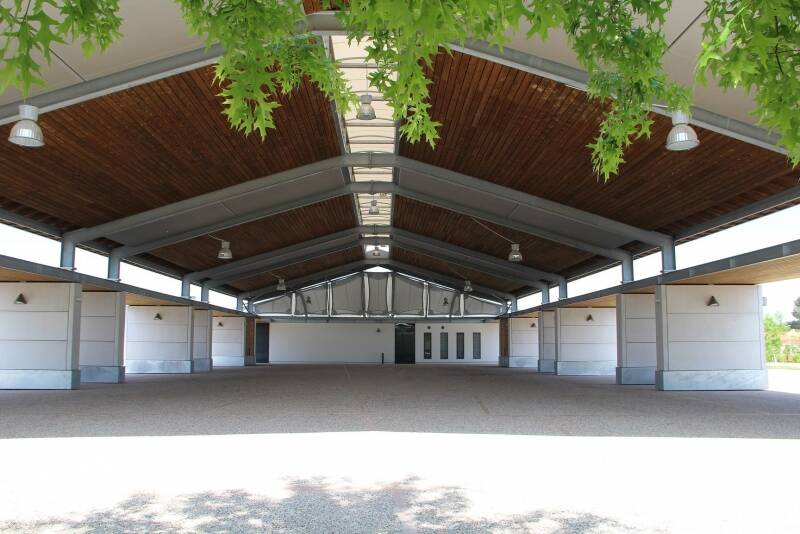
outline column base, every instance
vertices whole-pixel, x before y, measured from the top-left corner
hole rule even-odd
[[[244,357],[245,361],[245,366],[255,366],[256,364],[256,359],[254,355],[250,356],[246,356]]]
[[[498,361],[498,365],[499,367],[503,367],[505,368],[510,367],[510,358],[506,356],[500,356]]]
[[[211,358],[205,358],[203,359],[196,359],[192,360],[193,364],[193,368],[192,373],[204,372],[211,372],[213,367]]]
[[[35,390],[72,390],[79,389],[81,381],[81,372],[77,370],[0,370],[0,389]]]
[[[656,366],[648,366],[646,367],[616,367],[616,383],[620,385],[650,385],[655,384],[655,378]]]
[[[80,367],[81,374],[80,375],[81,383],[124,383],[125,375],[126,371],[124,366],[108,366],[82,365]]]
[[[695,370],[657,371],[655,375],[656,381],[656,389],[664,391],[698,391],[751,390],[766,390],[768,385],[768,374],[766,369],[737,369],[735,370]]]
[[[538,372],[544,374],[555,374],[555,359],[538,359]]]
[[[187,374],[192,373],[193,369],[192,360],[126,360],[126,374]]]
[[[538,357],[515,356],[511,356],[508,363],[508,367],[517,368],[538,368]]]
[[[555,374],[565,376],[615,376],[616,361],[555,361]]]

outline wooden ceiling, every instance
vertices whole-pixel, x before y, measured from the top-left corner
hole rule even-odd
[[[701,143],[696,150],[680,153],[666,151],[664,141],[671,126],[669,118],[655,114],[651,138],[637,141],[628,151],[620,174],[607,183],[600,181],[592,170],[588,145],[595,137],[602,110],[600,104],[588,100],[584,93],[553,81],[472,56],[455,52],[437,56],[433,65],[431,91],[432,117],[441,122],[440,138],[434,150],[424,141],[413,145],[401,140],[399,154],[493,182],[643,228],[671,234],[796,185],[800,172],[791,170],[785,156],[709,131],[697,128]]]
[[[275,113],[277,128],[263,141],[256,135],[246,136],[232,130],[223,115],[217,87],[212,84],[212,70],[206,67],[43,114],[39,122],[46,133],[47,146],[34,150],[18,147],[9,143],[0,143],[0,194],[4,199],[74,226],[91,226],[340,154],[329,101],[308,82],[281,101],[282,105]],[[0,135],[7,137],[11,124],[0,128]]]

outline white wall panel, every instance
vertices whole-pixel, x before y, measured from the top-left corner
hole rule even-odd
[[[126,341],[126,349],[125,358],[129,360],[190,360],[193,347],[193,311],[190,307],[170,306],[131,306],[127,308]],[[156,314],[160,315],[160,320],[155,319]]]
[[[620,296],[625,297],[625,317],[629,319],[641,319],[646,318],[655,319],[655,294],[625,294]]]
[[[211,322],[212,318],[212,314],[210,310],[193,310],[193,317],[192,352],[192,359],[206,359],[210,358],[212,334],[212,327]]]
[[[0,369],[68,369],[67,354],[67,343],[63,341],[41,341],[19,340],[0,340]]]
[[[213,323],[212,356],[235,357],[245,357],[245,343],[246,321],[245,317],[225,317],[223,318],[214,318]]]
[[[539,358],[553,360],[556,356],[556,348],[555,344],[556,340],[555,315],[555,311],[542,311],[540,315],[538,323],[539,331]]]
[[[50,370],[59,371],[74,370],[78,368],[81,291],[80,284],[56,283],[29,283],[7,282],[0,284],[0,369],[19,370]],[[28,304],[13,304],[19,294],[23,294]]]
[[[382,352],[386,364],[394,364],[394,325],[383,323],[351,323],[338,322],[334,323],[270,323],[269,343],[270,347],[270,363],[328,363],[332,364],[349,363],[380,363]]]
[[[81,309],[82,317],[95,316],[103,316],[112,317],[117,315],[117,292],[82,292],[82,304]]]
[[[626,339],[628,343],[655,343],[656,335],[655,317],[650,318],[633,318],[626,319],[626,324],[625,328],[626,334]]]
[[[83,292],[81,310],[80,351],[80,365],[85,366],[107,366],[111,367],[124,365],[125,300],[125,294],[118,292]]]
[[[81,342],[91,341],[114,342],[116,330],[116,317],[82,316],[81,323]]]
[[[67,311],[70,305],[70,284],[64,283],[40,283],[0,282],[0,311],[24,312],[51,311]],[[28,302],[24,305],[13,304],[19,294],[23,294]]]
[[[616,308],[561,308],[556,311],[556,360],[561,362],[576,361],[586,362],[617,361],[617,343]],[[590,315],[594,320],[588,321]]]
[[[512,318],[510,321],[511,334],[510,347],[510,357],[539,357],[539,345],[538,338],[539,318]]]
[[[82,339],[80,343],[80,365],[107,366],[118,366],[122,364],[117,356],[116,350],[117,344],[113,341],[89,341]]]
[[[69,316],[68,312],[15,312],[1,311],[0,316],[0,339],[11,340],[55,340],[66,341],[68,336]]]
[[[658,291],[657,334],[658,370],[696,370],[763,369],[765,365],[764,358],[762,312],[759,286],[696,286],[659,286]],[[707,306],[708,300],[713,294],[720,306]]]
[[[650,343],[626,343],[627,361],[621,366],[634,367],[651,367],[656,365],[656,355],[657,357],[656,342]]]
[[[671,314],[669,319],[668,338],[669,342],[690,341],[749,341],[758,340],[760,333],[760,325],[754,318],[754,314],[733,314],[719,315],[697,314]]]

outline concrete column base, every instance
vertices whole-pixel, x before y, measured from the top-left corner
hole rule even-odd
[[[655,375],[656,381],[656,389],[664,391],[675,390],[707,390],[712,391],[735,390],[766,390],[768,385],[768,374],[766,369],[737,369],[735,370],[693,370],[657,371]]]
[[[555,374],[566,376],[615,376],[616,361],[555,361]]]
[[[501,367],[506,367],[504,368],[510,367],[510,358],[506,356],[500,356],[498,362],[498,366]]]
[[[538,372],[544,374],[555,374],[555,359],[538,359]]]
[[[204,372],[211,372],[213,368],[212,360],[209,358],[205,358],[201,359],[196,359],[192,360],[193,362],[193,368],[192,373]]]
[[[81,383],[124,383],[125,375],[126,371],[124,366],[107,366],[85,365],[80,365],[80,372]]]
[[[515,356],[511,356],[508,363],[508,367],[517,368],[538,368],[538,357]]]
[[[81,372],[78,370],[0,370],[0,389],[37,390],[54,390],[61,389],[70,390],[79,389],[81,380]]]
[[[188,374],[193,372],[193,362],[190,360],[126,360],[126,374]]]
[[[250,356],[245,356],[245,366],[255,366],[256,364],[256,359],[254,355]]]
[[[620,385],[650,385],[655,384],[655,378],[656,366],[646,366],[644,367],[616,367],[616,383]]]

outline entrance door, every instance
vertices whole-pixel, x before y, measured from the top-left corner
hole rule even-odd
[[[269,363],[269,324],[260,322],[256,324],[256,338],[255,343],[256,363]]]
[[[395,364],[411,364],[415,363],[415,325],[411,323],[400,323],[395,325]]]

